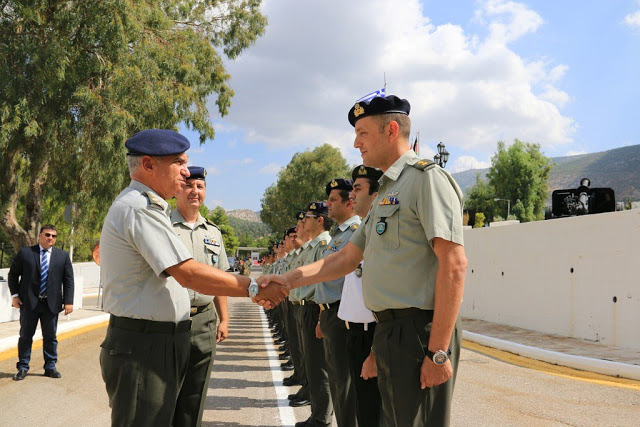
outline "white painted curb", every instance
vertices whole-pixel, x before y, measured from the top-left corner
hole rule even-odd
[[[84,327],[109,321],[110,314],[107,313],[73,321],[67,321],[59,322],[57,330],[57,335]],[[0,352],[1,352],[17,347],[19,336],[16,335],[0,339]],[[34,342],[42,340],[42,334],[39,328],[34,335],[33,340]]]
[[[513,353],[525,357],[553,364],[572,368],[616,377],[621,377],[636,380],[640,380],[640,366],[636,365],[586,357],[572,355],[520,344],[463,330],[463,339],[477,343],[486,346]]]

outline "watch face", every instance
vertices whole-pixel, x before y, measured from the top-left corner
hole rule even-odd
[[[434,354],[433,359],[434,363],[438,365],[442,365],[445,364],[448,359],[448,357],[446,353],[442,351],[438,351],[438,352]]]

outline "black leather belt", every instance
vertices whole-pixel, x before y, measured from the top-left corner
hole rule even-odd
[[[375,319],[378,324],[383,322],[406,317],[424,315],[428,315],[433,316],[433,310],[424,310],[413,307],[409,308],[399,309],[389,309],[377,312],[372,312]]]
[[[205,312],[212,308],[213,302],[209,302],[211,303],[205,305],[199,306],[191,306],[190,311],[190,316],[192,317],[197,314],[199,314],[203,312]]]
[[[320,303],[318,304],[320,308],[321,311],[338,308],[340,304],[340,300],[337,301],[332,303]]]
[[[161,333],[172,334],[191,331],[191,320],[186,320],[178,322],[171,322],[155,321],[143,319],[137,319],[112,315],[110,316],[110,326],[116,328],[128,330],[145,333]]]
[[[345,321],[345,325],[346,329],[354,331],[365,331],[365,325],[367,326],[366,330],[368,331],[373,329],[375,327],[376,323],[377,322],[365,323],[357,323],[353,322]]]

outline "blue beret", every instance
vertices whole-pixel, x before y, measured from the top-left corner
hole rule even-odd
[[[204,167],[194,166],[189,166],[188,169],[190,173],[190,176],[186,179],[197,179],[199,180],[206,181],[205,177],[206,177],[207,172],[205,168]]]
[[[351,191],[353,188],[353,181],[349,179],[338,178],[331,181],[326,185],[325,190],[328,197],[332,190],[340,190]]]
[[[383,114],[391,114],[393,113],[409,115],[410,110],[410,106],[409,102],[394,95],[390,95],[385,97],[375,97],[368,101],[362,101],[358,102],[349,110],[348,119],[351,125],[355,127],[356,121],[364,117]]]
[[[383,171],[379,169],[362,165],[356,167],[352,172],[352,178],[354,181],[358,178],[366,178],[370,179],[374,181],[378,181],[383,174]]]
[[[317,202],[311,202],[308,206],[307,211],[309,211],[313,212],[317,214],[321,214],[328,215],[328,208],[325,203],[326,202],[319,201],[315,201]]]
[[[138,155],[163,156],[184,153],[190,148],[190,144],[187,138],[180,134],[172,130],[162,129],[148,129],[137,133],[130,138],[125,142],[125,146],[128,150],[128,155]]]

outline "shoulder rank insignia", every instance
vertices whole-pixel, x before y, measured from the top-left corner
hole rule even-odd
[[[211,220],[207,218],[206,220],[205,218],[205,221],[206,223],[219,229],[219,227],[213,222]]]
[[[149,191],[147,191],[143,193],[148,199],[151,204],[161,208],[164,209],[164,207],[163,200],[158,196],[154,193]]]
[[[365,111],[363,107],[358,103],[357,102],[354,106],[354,116],[357,117],[358,117],[366,112]]]
[[[352,224],[350,228],[353,230],[357,230],[358,226],[358,224]]]
[[[410,166],[412,166],[417,169],[424,171],[431,169],[437,164],[435,162],[426,159],[422,159]]]
[[[327,245],[327,241],[326,240],[322,240],[320,243],[320,246],[325,246]]]

